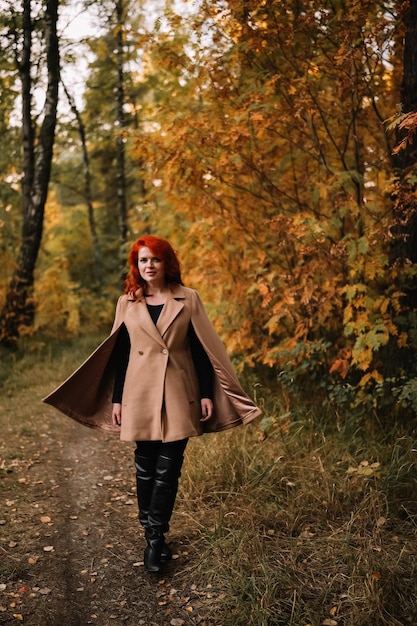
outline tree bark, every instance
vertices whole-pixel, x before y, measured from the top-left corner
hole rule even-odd
[[[124,78],[124,62],[123,39],[124,15],[123,0],[117,0],[116,4],[117,26],[116,34],[117,66],[117,122],[118,132],[116,137],[117,161],[116,179],[117,183],[118,214],[119,234],[119,254],[121,271],[123,272],[125,265],[127,237],[128,229],[127,218],[126,182],[125,159],[125,149],[123,133],[125,126],[125,113],[124,109],[125,101]]]
[[[87,206],[88,218],[89,226],[93,249],[93,255],[95,263],[95,276],[98,287],[102,279],[102,264],[100,260],[100,248],[95,219],[94,215],[92,187],[91,182],[91,177],[90,162],[87,144],[85,126],[81,115],[72,96],[64,83],[62,83],[64,91],[71,109],[77,121],[78,132],[80,137],[83,158],[84,178],[84,195]]]
[[[34,123],[32,117],[32,81],[31,77],[32,57],[32,34],[33,28],[31,10],[31,0],[23,0],[23,46],[21,58],[17,63],[22,85],[22,121],[23,165],[22,198],[23,220],[21,244],[14,273],[9,284],[4,305],[0,315],[0,344],[11,347],[17,343],[22,327],[33,325],[34,317],[33,288],[34,284],[34,272],[42,237],[45,204],[49,184],[52,160],[57,111],[60,65],[57,26],[59,0],[47,0],[44,18],[44,37],[46,50],[47,84],[42,124],[36,142]]]
[[[399,151],[393,158],[393,162],[396,172],[396,178],[393,215],[394,221],[391,231],[393,238],[393,243],[391,247],[391,263],[406,265],[417,263],[417,204],[415,196],[417,186],[411,176],[414,172],[417,161],[417,147],[414,142],[410,142],[405,149]],[[401,87],[402,113],[417,112],[417,0],[409,0],[402,15],[405,34],[404,41],[403,68],[403,77]],[[408,308],[413,310],[417,309],[417,290],[414,279],[408,281],[403,287],[405,295],[404,302]],[[399,134],[397,138],[399,142],[403,137]]]

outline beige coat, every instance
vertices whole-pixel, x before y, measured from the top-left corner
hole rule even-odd
[[[243,391],[237,379],[223,344],[212,326],[197,292],[178,285],[170,294],[155,327],[148,311],[145,300],[137,301],[124,294],[118,301],[112,333],[70,377],[43,400],[84,425],[110,431],[119,432],[111,423],[112,400],[115,366],[112,354],[121,325],[125,324],[129,334],[131,347],[122,400],[122,423],[119,436],[125,441],[150,440],[172,441],[209,432],[219,431],[250,422],[262,412]],[[187,337],[190,320],[212,364],[214,371],[214,415],[209,421],[202,423],[198,383]]]

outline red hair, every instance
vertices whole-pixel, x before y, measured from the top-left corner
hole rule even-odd
[[[164,261],[165,275],[165,280],[167,285],[178,284],[183,285],[182,281],[179,261],[175,252],[169,242],[162,238],[152,235],[143,235],[135,241],[131,248],[128,258],[129,268],[124,285],[125,293],[130,293],[135,294],[138,289],[144,290],[146,283],[141,277],[138,268],[138,264],[139,252],[141,248],[146,247],[157,257]]]

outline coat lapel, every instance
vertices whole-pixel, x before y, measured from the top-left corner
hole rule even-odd
[[[165,346],[163,340],[159,331],[154,324],[150,315],[147,309],[146,303],[145,299],[142,300],[132,305],[137,307],[138,322],[142,330],[146,332],[149,336],[160,344]]]
[[[147,308],[145,299],[138,302],[132,302],[131,306],[137,306],[138,321],[142,329],[152,338],[159,343],[165,346],[163,339],[164,335],[184,306],[182,300],[186,297],[182,286],[176,286],[169,294],[156,326],[153,322]]]
[[[156,325],[156,326],[162,338],[179,313],[180,313],[184,306],[182,301],[185,296],[184,292],[181,286],[177,286],[169,295]]]

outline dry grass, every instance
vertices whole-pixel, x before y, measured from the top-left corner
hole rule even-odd
[[[198,581],[210,581],[216,591],[225,594],[221,611],[223,625],[284,626],[330,625],[359,626],[391,626],[417,623],[416,464],[416,447],[411,436],[384,441],[356,432],[326,432],[310,418],[274,431],[262,442],[253,427],[194,441],[190,445],[182,486],[182,496],[200,527],[200,545],[201,561],[194,574]]]

